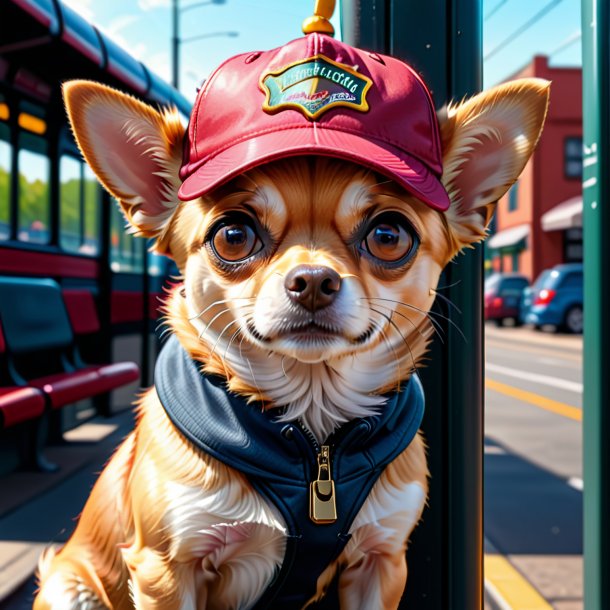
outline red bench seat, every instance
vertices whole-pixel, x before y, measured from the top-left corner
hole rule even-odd
[[[0,387],[0,408],[2,428],[6,428],[39,417],[43,414],[45,406],[45,399],[43,394],[36,389],[29,387]]]
[[[71,372],[65,372],[36,378],[29,381],[29,385],[40,389],[47,395],[52,408],[59,408],[74,402],[113,390],[138,379],[140,374],[138,366],[131,362],[120,362],[115,364],[103,365],[94,365]]]

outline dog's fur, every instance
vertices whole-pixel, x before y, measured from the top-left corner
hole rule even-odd
[[[442,268],[463,249],[483,239],[495,204],[520,174],[539,138],[548,102],[548,83],[534,79],[509,83],[443,110],[440,117],[444,164],[443,182],[453,203],[446,213],[435,211],[382,176],[354,164],[330,158],[296,157],[260,166],[202,198],[183,203],[177,200],[183,129],[175,111],[160,112],[102,85],[79,81],[65,86],[65,97],[74,132],[84,156],[108,190],[118,199],[133,232],[156,239],[156,249],[173,257],[185,281],[171,292],[166,306],[167,322],[186,350],[208,372],[224,376],[230,389],[279,412],[284,420],[300,419],[322,440],[342,423],[383,409],[383,394],[408,378],[421,361],[433,329],[428,316]],[[45,554],[40,565],[41,588],[34,605],[36,610],[73,608],[210,609],[249,608],[261,594],[282,562],[286,529],[279,513],[254,491],[246,478],[192,446],[170,422],[152,388],[139,401],[137,426],[116,452],[93,489],[73,536],[62,550]],[[424,444],[419,434],[407,449],[384,470],[352,526],[352,537],[340,558],[319,577],[317,598],[338,572],[341,608],[396,609],[407,577],[405,552],[408,536],[419,519],[427,497],[427,471]],[[332,305],[311,315],[333,333],[324,337],[290,334],[290,326],[303,323],[303,311],[286,296],[284,277],[300,264],[328,266],[341,276],[341,289]],[[408,264],[396,269],[377,264],[353,239],[364,219],[389,209],[403,214],[421,240],[418,251]],[[209,228],[229,210],[241,210],[256,218],[265,236],[263,250],[244,265],[222,266],[207,241]]]

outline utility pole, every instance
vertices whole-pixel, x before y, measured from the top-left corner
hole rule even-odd
[[[179,90],[180,82],[180,48],[182,44],[206,38],[221,36],[236,37],[240,33],[233,31],[209,32],[187,38],[181,38],[180,25],[180,15],[184,12],[196,8],[209,5],[222,5],[226,3],[226,0],[205,0],[201,2],[192,2],[182,7],[179,6],[179,0],[172,0],[172,43],[171,47],[172,63],[172,84],[175,89]]]
[[[610,158],[610,0],[582,0],[583,79],[583,180],[584,270],[584,337],[583,366],[584,392],[583,396],[584,536],[584,603],[587,610],[607,610],[610,606],[610,583],[608,579],[610,567],[610,442],[610,379],[608,375],[610,368],[610,241],[607,236],[610,226],[610,181],[608,177],[608,165]]]
[[[180,43],[179,32],[179,13],[178,0],[172,0],[172,84],[176,90],[179,90],[179,47]]]

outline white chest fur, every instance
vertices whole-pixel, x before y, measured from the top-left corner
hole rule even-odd
[[[201,570],[209,576],[222,575],[216,599],[222,599],[222,608],[249,608],[263,592],[282,563],[286,539],[286,526],[277,511],[252,489],[245,491],[242,481],[225,480],[222,485],[212,492],[168,482],[166,489],[168,508],[165,517],[165,525],[171,533],[171,554],[174,561],[188,563],[195,559],[200,561]],[[392,481],[382,474],[358,514],[351,528],[352,537],[345,551],[346,564],[356,563],[361,556],[368,553],[391,554],[403,551],[406,538],[417,522],[425,503],[426,493],[421,483]],[[200,607],[201,598],[192,606],[196,596],[195,585],[198,579],[194,577],[190,600],[182,608]]]

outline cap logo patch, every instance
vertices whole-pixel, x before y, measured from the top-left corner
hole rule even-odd
[[[348,66],[336,62],[322,55],[318,55],[290,64],[279,70],[263,73],[260,82],[260,88],[267,94],[262,110],[273,113],[292,108],[301,111],[307,118],[315,120],[324,112],[334,107],[341,106],[362,112],[370,110],[365,96],[372,85],[372,80]]]

